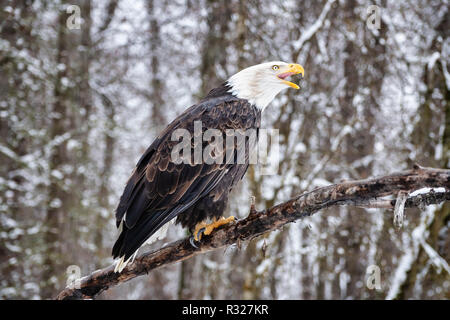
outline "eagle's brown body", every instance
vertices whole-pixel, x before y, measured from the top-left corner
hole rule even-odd
[[[254,151],[255,146],[246,139],[245,148],[245,163],[237,163],[236,159],[227,163],[226,159],[221,163],[175,164],[171,157],[171,153],[178,140],[172,141],[172,133],[177,129],[187,129],[194,138],[194,121],[201,121],[203,133],[208,129],[219,129],[223,134],[224,152],[232,152],[236,155],[236,144],[232,145],[233,150],[226,150],[227,146],[225,142],[227,129],[238,130],[258,129],[260,125],[261,114],[260,110],[245,99],[241,99],[229,93],[229,87],[225,84],[220,87],[212,90],[204,100],[188,109],[171,123],[156,139],[141,157],[127,184],[116,212],[117,227],[123,222],[122,231],[113,249],[113,257],[122,257],[126,260],[151,236],[165,224],[176,217],[176,222],[192,231],[197,224],[207,219],[222,216],[226,206],[229,192],[244,175],[249,165],[249,153]],[[203,142],[204,147],[208,142]]]
[[[194,241],[200,241],[202,234],[209,235],[214,229],[234,220],[234,217],[222,218],[207,224],[205,219],[221,217],[226,207],[229,193],[246,172],[250,159],[255,160],[256,144],[261,118],[261,113],[281,90],[290,87],[299,90],[299,85],[285,80],[290,76],[298,74],[304,75],[304,68],[298,64],[279,61],[271,61],[246,68],[233,75],[221,86],[213,90],[199,103],[189,108],[171,123],[155,140],[140,159],[125,188],[116,212],[116,221],[121,233],[113,248],[113,258],[119,257],[114,272],[121,272],[143,243],[160,238],[167,229],[168,223],[174,220],[194,233],[190,243],[195,246]],[[190,156],[183,153],[181,162],[179,156],[175,160],[178,148],[184,152],[186,146],[192,151]],[[173,137],[174,132],[178,137],[183,137],[181,142]],[[179,135],[181,129],[189,136]],[[231,134],[234,141],[228,143]],[[196,122],[201,122],[200,128],[196,126]],[[198,150],[200,145],[200,158]]]

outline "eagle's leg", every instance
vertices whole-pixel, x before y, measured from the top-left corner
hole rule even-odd
[[[204,222],[201,222],[196,225],[194,232],[194,240],[198,242],[201,238],[202,234],[207,235],[211,234],[213,230],[221,226],[229,223],[235,220],[234,216],[231,216],[227,218],[222,217],[218,219],[214,219],[213,223],[208,224]]]

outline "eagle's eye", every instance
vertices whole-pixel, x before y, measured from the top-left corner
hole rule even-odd
[[[276,71],[279,70],[279,66],[278,65],[274,65],[273,67],[272,65],[272,70]]]

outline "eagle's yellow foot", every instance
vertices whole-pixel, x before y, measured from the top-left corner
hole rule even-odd
[[[231,216],[227,218],[221,217],[220,219],[216,219],[213,223],[209,224],[202,222],[197,224],[194,231],[193,240],[197,241],[197,242],[201,240],[202,234],[209,235],[215,229],[223,225],[231,222],[235,220],[234,216]]]
[[[231,216],[227,218],[222,217],[214,222],[206,226],[206,227],[203,233],[206,235],[209,235],[214,229],[226,224],[227,224],[235,220],[234,216]]]
[[[207,225],[205,222],[201,222],[197,224],[193,233],[193,238],[195,241],[199,241],[201,237],[201,233],[206,229]]]

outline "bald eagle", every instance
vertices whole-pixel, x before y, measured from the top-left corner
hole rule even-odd
[[[252,129],[258,131],[261,120],[261,113],[280,91],[289,87],[299,89],[298,85],[286,80],[289,76],[297,74],[304,76],[304,68],[298,64],[273,61],[249,67],[232,76],[220,86],[210,91],[204,99],[186,110],[166,127],[140,158],[127,183],[116,210],[116,225],[121,231],[112,251],[112,255],[117,260],[115,272],[121,272],[143,244],[152,242],[164,236],[168,226],[174,219],[193,234],[191,243],[195,246],[195,242],[201,241],[201,235],[208,235],[216,228],[234,220],[234,217],[223,218],[223,213],[226,208],[229,193],[245,174],[249,164],[249,155],[257,146],[246,138],[243,144],[234,143],[225,145],[222,154],[233,155],[224,161],[195,161],[192,156],[187,156],[188,161],[179,161],[173,158],[173,151],[179,140],[173,138],[176,130],[183,130],[192,136],[187,144],[194,149],[197,145],[195,127],[196,121],[201,123],[201,134],[210,129],[218,130],[225,137],[230,130],[244,131]],[[237,154],[239,146],[245,150],[243,161],[237,161]],[[205,149],[207,142],[201,140],[201,146]]]

